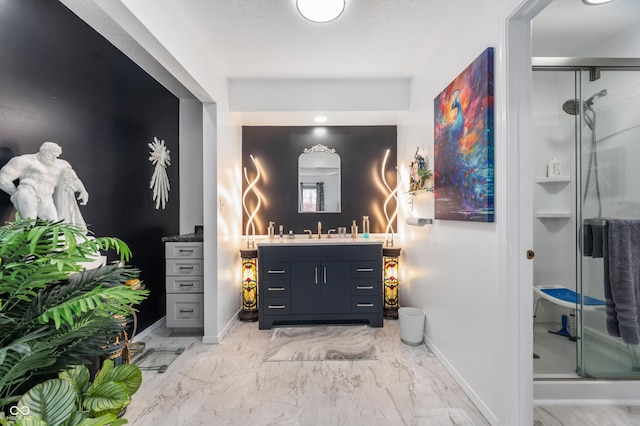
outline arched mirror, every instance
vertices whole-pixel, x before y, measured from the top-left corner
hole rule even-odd
[[[319,144],[305,150],[298,158],[298,186],[299,190],[298,197],[298,213],[341,213],[341,162],[340,157],[334,150]]]

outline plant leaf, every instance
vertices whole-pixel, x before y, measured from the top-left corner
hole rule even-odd
[[[113,412],[118,413],[125,405],[130,400],[128,395],[127,388],[124,384],[115,382],[105,382],[96,387],[91,387],[87,392],[83,401],[83,407],[93,413],[98,412]]]
[[[70,368],[59,373],[59,378],[69,381],[73,386],[78,393],[83,392],[85,388],[88,384],[90,380],[90,374],[89,370],[86,366],[82,365],[77,365]]]
[[[142,382],[142,374],[138,366],[131,364],[124,364],[117,366],[107,374],[104,378],[105,381],[110,381],[122,383],[127,387],[128,393],[129,396],[133,395],[139,388]]]
[[[60,425],[65,421],[75,409],[77,395],[72,385],[65,380],[57,379],[50,379],[35,386],[28,391],[18,402],[18,406],[22,407],[28,406],[31,415],[38,415],[49,425]]]
[[[121,419],[117,419],[116,414],[109,413],[96,418],[86,418],[79,423],[78,426],[103,426],[112,425],[110,426],[126,424],[127,422],[125,419],[124,423],[120,422]]]

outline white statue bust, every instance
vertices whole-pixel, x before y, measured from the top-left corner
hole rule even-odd
[[[58,158],[62,152],[61,147],[53,142],[43,142],[37,154],[25,154],[11,158],[7,164],[0,169],[0,188],[11,196],[11,200],[21,219],[33,219],[37,218],[56,221],[60,220],[85,227],[85,222],[80,211],[74,194],[79,193],[78,199],[81,205],[85,205],[88,201],[88,194],[84,186],[68,162]],[[14,184],[15,179],[19,181],[18,186]]]

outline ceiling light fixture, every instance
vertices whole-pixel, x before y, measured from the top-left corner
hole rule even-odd
[[[327,117],[323,116],[318,116],[314,117],[314,122],[319,123],[323,123],[327,121]]]
[[[614,1],[615,0],[582,0],[584,4],[589,5],[599,5],[607,3]]]
[[[340,16],[344,10],[345,6],[345,0],[296,0],[296,6],[300,14],[305,18],[313,22],[320,23],[330,22],[330,21],[334,20]]]

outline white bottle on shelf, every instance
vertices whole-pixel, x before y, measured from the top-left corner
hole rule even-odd
[[[547,177],[557,177],[561,176],[561,164],[559,160],[558,161],[555,157],[547,163]]]

